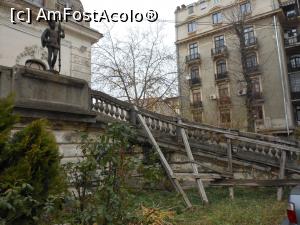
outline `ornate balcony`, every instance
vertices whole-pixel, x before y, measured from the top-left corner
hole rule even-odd
[[[203,108],[203,102],[201,101],[197,101],[195,102],[191,102],[190,105],[191,109],[192,107],[192,110],[201,109]]]
[[[214,60],[219,57],[227,57],[228,55],[228,51],[227,46],[221,46],[223,47],[213,48],[211,50],[211,55]]]
[[[288,71],[289,73],[298,72],[300,71],[300,64],[293,64],[293,65],[290,63],[288,63]]]
[[[217,103],[219,107],[227,107],[231,106],[231,98],[228,96],[221,96],[218,100],[217,98]]]
[[[264,102],[264,98],[262,92],[254,92],[253,94],[252,92],[252,97],[253,101],[257,102],[255,103],[260,102]]]
[[[286,38],[285,39],[285,47],[288,48],[294,47],[296,46],[300,46],[300,35],[297,35],[297,36]]]
[[[291,92],[291,96],[292,100],[300,100],[300,92]]]
[[[248,76],[252,76],[257,75],[261,73],[259,65],[254,65],[256,66],[247,67],[246,69],[246,73]]]
[[[294,5],[296,4],[296,0],[283,0],[285,1],[281,0],[280,3],[280,7],[285,7],[289,6]]]
[[[228,74],[228,72],[226,71],[224,72],[215,74],[215,78],[216,82],[220,82],[225,81],[229,79]]]
[[[189,86],[191,87],[196,86],[200,86],[201,84],[201,78],[199,77],[195,77],[190,79],[189,80]]]
[[[200,54],[198,53],[194,53],[196,54],[191,54],[187,56],[186,57],[186,63],[188,64],[197,63],[198,61],[198,64],[201,60],[200,59]]]
[[[256,37],[252,37],[250,38],[246,38],[245,41],[245,48],[248,50],[257,49],[258,47],[258,42]]]

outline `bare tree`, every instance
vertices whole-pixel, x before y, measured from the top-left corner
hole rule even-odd
[[[247,130],[253,132],[255,131],[255,115],[253,105],[256,97],[253,91],[253,85],[251,76],[249,76],[249,69],[247,65],[247,57],[249,53],[249,44],[256,44],[256,37],[249,37],[251,38],[245,36],[245,30],[251,26],[252,26],[251,21],[251,17],[248,10],[252,10],[249,8],[245,8],[242,10],[239,3],[236,3],[236,6],[233,7],[226,16],[226,20],[230,25],[229,32],[233,37],[236,41],[236,45],[235,47],[239,50],[240,58],[236,63],[241,65],[241,71],[233,71],[233,73],[239,77],[239,82],[244,83],[245,89],[246,90],[245,97],[245,104],[247,111]]]
[[[149,29],[141,31],[142,30],[137,28],[128,31],[127,35],[125,34],[122,39],[113,37],[111,29],[107,29],[107,32],[102,40],[93,49],[93,87],[108,92],[116,97],[123,99],[140,107],[148,107],[149,104],[155,104],[156,101],[160,101],[165,97],[169,97],[177,95],[177,87],[176,78],[177,74],[176,67],[175,50],[163,43],[164,37],[163,28],[158,25],[155,28],[151,27]]]

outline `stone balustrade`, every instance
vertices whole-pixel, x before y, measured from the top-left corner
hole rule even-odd
[[[142,115],[147,125],[154,133],[158,133],[161,138],[168,136],[173,137],[179,136],[178,132],[178,128],[184,128],[188,136],[191,143],[213,146],[222,149],[224,153],[228,145],[228,140],[231,140],[232,150],[233,154],[249,152],[266,157],[270,157],[276,159],[280,159],[283,151],[287,151],[287,156],[289,160],[295,160],[300,154],[300,144],[296,141],[289,141],[272,136],[245,132],[241,132],[233,130],[223,129],[206,125],[195,124],[189,121],[185,121],[181,124],[178,123],[178,118],[163,115],[141,109],[137,112],[134,111],[133,107],[130,103],[119,100],[101,92],[96,91],[92,91],[92,110],[97,113],[110,117],[117,120],[131,123],[138,126],[136,115],[138,113]]]

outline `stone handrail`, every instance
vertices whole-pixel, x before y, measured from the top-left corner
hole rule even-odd
[[[275,158],[280,158],[282,154],[282,151],[286,151],[291,160],[300,154],[300,146],[299,142],[285,140],[272,136],[246,132],[241,132],[234,130],[218,128],[217,127],[194,123],[184,120],[182,124],[178,124],[178,118],[159,114],[140,108],[138,112],[134,110],[133,105],[127,102],[121,101],[108,95],[98,91],[91,91],[92,99],[92,110],[96,112],[122,121],[129,122],[135,125],[138,125],[136,115],[138,113],[142,115],[148,126],[153,132],[161,133],[161,135],[174,136],[178,136],[178,128],[184,128],[191,142],[200,143],[208,145],[212,145],[226,148],[229,139],[231,143],[233,153],[238,152],[250,152]]]

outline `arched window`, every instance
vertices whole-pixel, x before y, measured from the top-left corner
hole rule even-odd
[[[246,56],[246,68],[249,69],[256,68],[258,64],[257,61],[257,57],[255,53],[253,53]]]
[[[33,69],[42,70],[46,70],[46,68],[45,64],[37,60],[31,59],[29,61],[28,59],[25,63],[25,66]]]
[[[226,65],[226,61],[224,59],[220,59],[222,60],[219,60],[216,62],[216,66],[217,74],[225,74],[227,71]]]
[[[291,66],[293,69],[300,68],[300,55],[294,55],[290,57],[290,62]]]

